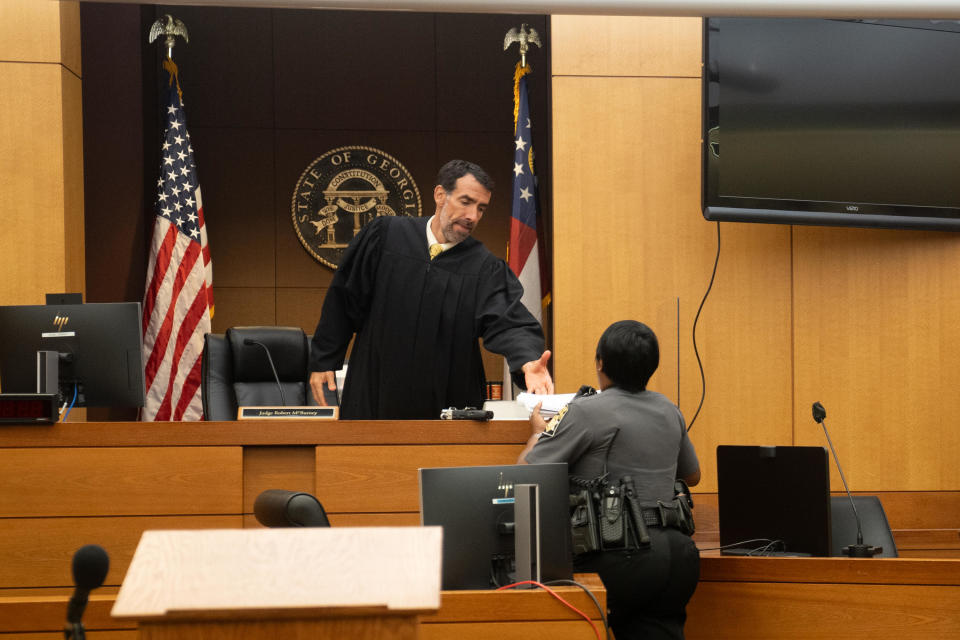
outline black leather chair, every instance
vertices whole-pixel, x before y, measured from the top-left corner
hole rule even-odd
[[[852,496],[861,520],[864,545],[879,546],[884,550],[875,557],[899,557],[894,539],[883,508],[878,496]],[[857,526],[852,505],[848,496],[831,496],[832,555],[838,557],[844,556],[843,547],[857,543]]]
[[[239,406],[294,406],[315,405],[308,383],[309,340],[302,329],[291,327],[236,327],[228,329],[225,334],[206,334],[202,362],[202,402],[205,419],[215,421],[236,420]],[[277,374],[275,378],[266,349],[270,352]]]
[[[259,523],[267,527],[329,527],[330,523],[322,505],[316,497],[308,493],[274,489],[269,489],[259,494],[254,503],[254,515]]]

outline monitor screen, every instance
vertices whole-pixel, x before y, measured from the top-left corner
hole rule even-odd
[[[960,230],[960,93],[960,23],[934,20],[847,20],[767,18],[711,18],[705,21],[704,43],[703,124],[704,215],[709,219],[853,226],[902,227]]]
[[[76,389],[76,406],[107,407],[143,407],[145,397],[143,371],[140,302],[21,306],[0,306],[0,390],[6,393],[32,393],[37,391],[37,351],[46,351],[60,354],[58,366],[60,391],[63,401],[71,403]]]
[[[534,484],[539,486],[540,541],[540,567],[541,581],[572,579],[572,551],[569,509],[569,482],[567,463],[437,468],[419,469],[421,520],[422,525],[438,525],[443,527],[443,565],[442,588],[448,590],[493,588],[514,581],[510,565],[514,558],[514,486],[518,484]]]
[[[829,484],[829,458],[825,448],[801,446],[747,446],[721,445],[717,448],[718,500],[720,546],[732,548],[733,552],[763,555],[767,550],[827,557],[831,555],[831,500]]]

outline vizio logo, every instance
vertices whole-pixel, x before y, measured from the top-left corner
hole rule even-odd
[[[859,211],[859,207],[855,205],[848,205],[844,208],[849,212],[857,212]]]

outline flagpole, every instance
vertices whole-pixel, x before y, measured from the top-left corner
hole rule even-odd
[[[514,43],[519,45],[520,61],[515,65],[513,91],[513,117],[514,123],[513,156],[513,188],[509,242],[507,250],[507,263],[525,289],[521,302],[538,321],[542,323],[542,291],[540,273],[539,246],[537,239],[537,195],[531,120],[530,116],[526,77],[533,69],[527,64],[526,55],[531,45],[542,46],[537,31],[523,23],[519,29],[513,28],[508,31],[504,40],[504,51]],[[505,359],[504,367],[502,396],[503,400],[514,400],[515,394],[509,364]]]
[[[162,66],[168,75],[163,102],[163,138],[143,307],[143,353],[146,402],[140,413],[140,420],[151,421],[199,420],[203,418],[200,373],[204,336],[212,330],[212,270],[201,193],[190,135],[188,131],[177,67],[171,56],[177,37],[188,38],[186,28],[181,21],[168,14],[151,25],[149,37],[151,43],[163,35],[167,53]]]

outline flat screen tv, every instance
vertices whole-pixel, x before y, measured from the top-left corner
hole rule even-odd
[[[143,407],[145,397],[142,354],[140,302],[49,305],[0,306],[0,390],[5,393],[31,393],[37,391],[37,351],[59,353],[58,380],[61,400],[70,404],[76,394],[75,406],[102,407]]]
[[[703,122],[703,216],[709,220],[840,226],[960,230],[960,63],[960,24],[956,21],[916,20],[850,20],[763,18],[707,18],[704,23]]]

